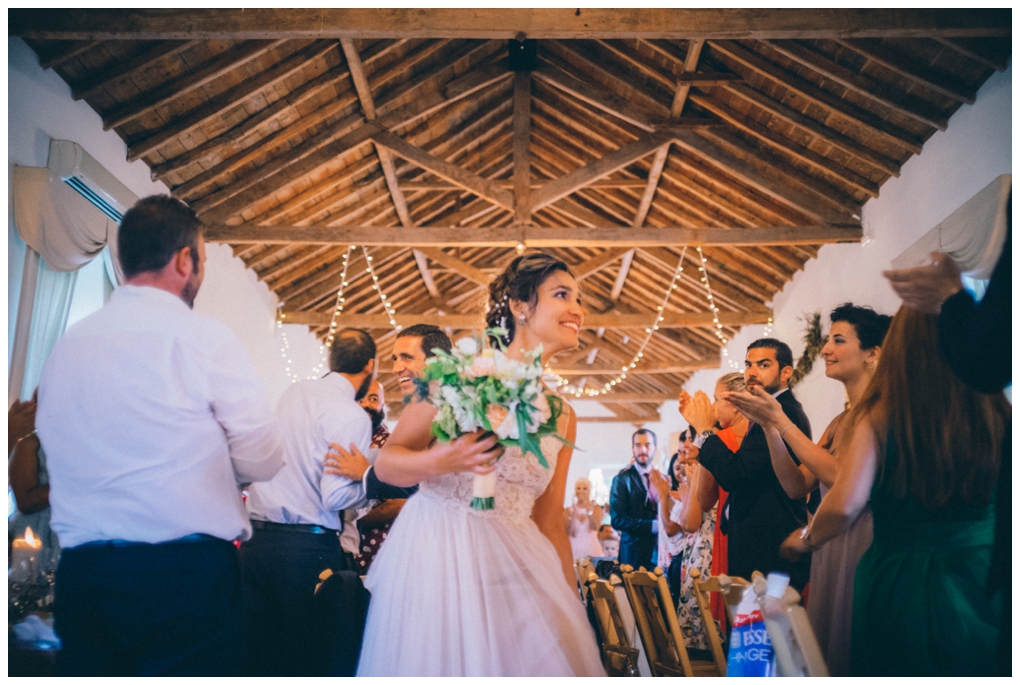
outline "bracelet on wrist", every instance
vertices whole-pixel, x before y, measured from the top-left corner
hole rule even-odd
[[[801,529],[800,536],[801,541],[805,547],[809,551],[815,551],[815,546],[810,537],[810,526],[805,526]]]
[[[784,439],[785,433],[791,429],[792,428],[796,427],[796,424],[792,423],[789,424],[789,425],[780,431],[780,435],[781,439]]]

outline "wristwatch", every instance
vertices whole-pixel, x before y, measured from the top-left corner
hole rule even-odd
[[[706,439],[715,433],[711,430],[707,430],[702,432],[695,436],[692,442],[700,451]]]

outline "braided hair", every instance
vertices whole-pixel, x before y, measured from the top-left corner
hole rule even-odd
[[[517,324],[510,308],[510,300],[516,300],[534,306],[537,302],[539,288],[552,273],[560,271],[573,275],[566,263],[542,252],[530,252],[516,257],[489,286],[489,300],[486,313],[486,328],[503,328],[506,332],[501,341],[493,336],[489,336],[493,345],[509,345],[515,336]]]

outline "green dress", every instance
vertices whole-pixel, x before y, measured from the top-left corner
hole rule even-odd
[[[851,673],[860,676],[995,676],[1002,593],[990,597],[986,590],[994,535],[994,504],[981,507],[959,506],[936,512],[928,511],[916,500],[895,498],[876,481],[870,496],[875,528],[873,543],[860,560],[855,580],[851,650]]]

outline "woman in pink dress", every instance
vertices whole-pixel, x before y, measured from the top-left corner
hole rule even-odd
[[[585,558],[602,556],[602,547],[598,538],[598,532],[603,516],[602,508],[590,499],[591,484],[587,478],[581,477],[575,483],[575,504],[564,509],[564,517],[574,560],[580,560]]]

